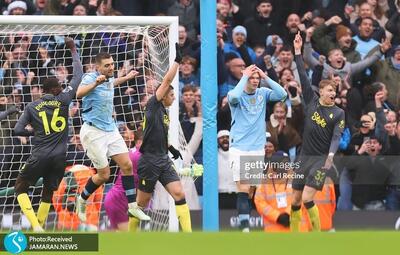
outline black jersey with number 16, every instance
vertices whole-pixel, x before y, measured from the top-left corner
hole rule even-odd
[[[19,119],[14,129],[15,135],[28,136],[34,135],[34,145],[32,153],[49,156],[56,155],[65,154],[67,150],[68,134],[68,122],[69,106],[76,93],[77,88],[81,80],[83,73],[82,66],[78,56],[75,52],[73,55],[73,76],[69,86],[57,95],[47,94],[35,101],[28,104],[25,109],[23,114]],[[33,129],[33,134],[24,128],[29,124]]]

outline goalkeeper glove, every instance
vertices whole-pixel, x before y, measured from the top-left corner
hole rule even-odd
[[[196,163],[192,165],[193,176],[202,176],[203,174],[204,168],[202,164],[196,164]]]
[[[180,50],[179,44],[177,43],[175,44],[176,52],[176,57],[174,61],[179,64],[182,60],[182,54]]]
[[[290,217],[288,213],[282,213],[282,215],[281,213],[277,219],[277,223],[285,227],[289,227],[290,225]]]
[[[171,145],[168,147],[169,153],[170,151],[173,156],[174,161],[175,160],[179,158],[183,159],[181,153]]]

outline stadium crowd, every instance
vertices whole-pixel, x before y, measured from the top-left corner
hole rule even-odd
[[[238,83],[246,66],[255,64],[272,79],[280,84],[287,91],[288,97],[285,101],[268,106],[267,120],[266,158],[276,154],[285,155],[293,161],[301,148],[304,119],[302,91],[293,51],[293,41],[299,30],[304,42],[303,53],[309,78],[317,94],[319,80],[324,79],[333,79],[337,85],[335,103],[346,112],[345,128],[335,160],[338,175],[330,177],[336,184],[337,210],[400,210],[400,138],[400,91],[400,0],[217,0],[217,39],[218,93],[218,143],[220,208],[235,208],[235,188],[228,163],[229,137],[231,118],[227,95]],[[43,77],[53,75],[66,84],[71,77],[71,58],[64,51],[64,42],[56,36],[46,37],[25,33],[1,37],[0,82],[0,111],[9,115],[1,121],[0,131],[1,187],[12,186],[17,173],[29,154],[31,141],[25,137],[14,137],[11,132],[24,106],[42,95],[40,85]],[[0,4],[3,15],[113,15],[166,15],[179,16],[179,45],[184,55],[179,72],[180,106],[179,119],[187,142],[201,138],[201,132],[194,132],[201,119],[200,54],[199,0],[36,0],[2,0]],[[137,69],[141,74],[131,82],[115,89],[115,115],[119,129],[129,147],[134,147],[135,132],[142,121],[141,112],[158,83],[152,75]],[[135,42],[139,41],[134,34],[108,33],[98,33],[74,36],[76,47],[81,50],[81,56],[94,55],[98,52],[84,52],[89,49],[109,51],[116,59],[118,76],[123,76],[130,70],[143,65],[149,66],[147,52],[134,50]],[[67,158],[70,164],[81,164],[90,166],[90,160],[86,156],[80,143],[79,130],[82,123],[80,101],[75,101],[70,107],[70,141]],[[193,156],[197,163],[202,163],[202,143],[198,143]],[[91,59],[83,57],[84,72],[94,69]],[[202,181],[200,177],[196,182],[197,193],[202,194]],[[277,221],[279,214],[266,220]],[[117,59],[135,59],[124,63]],[[255,200],[257,208],[264,202]]]

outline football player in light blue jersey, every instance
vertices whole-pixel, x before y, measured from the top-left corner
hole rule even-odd
[[[110,168],[108,162],[110,157],[117,163],[122,173],[122,184],[129,204],[128,214],[141,220],[150,220],[150,217],[144,214],[135,201],[136,197],[136,191],[134,185],[134,179],[132,169],[132,165],[128,153],[128,149],[116,126],[113,116],[114,107],[113,103],[114,95],[114,87],[122,84],[134,78],[139,73],[134,70],[130,71],[126,76],[114,78],[114,61],[112,57],[109,53],[102,52],[96,55],[96,71],[94,72],[85,74],[77,91],[77,97],[83,97],[83,109],[82,111],[84,123],[80,131],[80,135],[83,147],[97,170],[97,174],[91,177],[77,200],[76,211],[81,221],[86,222],[86,201],[95,190],[109,180],[110,172]]]
[[[248,183],[241,183],[241,176],[244,177],[240,167],[246,162],[240,162],[241,157],[264,158],[264,152],[266,125],[265,119],[266,111],[266,104],[270,101],[282,101],[286,98],[287,94],[283,87],[268,77],[264,72],[254,65],[250,65],[243,72],[243,76],[235,88],[228,93],[228,101],[231,111],[232,120],[230,134],[230,165],[233,172],[233,179],[236,183],[238,188],[237,205],[240,223],[240,227],[243,232],[249,232],[249,226],[250,204],[249,196],[251,185]],[[268,85],[270,88],[258,86],[263,86]]]

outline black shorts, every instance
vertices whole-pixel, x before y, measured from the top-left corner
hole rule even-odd
[[[292,182],[292,188],[295,190],[303,190],[306,185],[320,191],[322,190],[326,180],[328,170],[322,169],[325,164],[326,157],[322,156],[319,157],[309,157],[301,159],[300,168],[294,171],[297,175]],[[298,177],[301,175],[303,178]]]
[[[19,178],[26,180],[30,185],[35,185],[39,178],[43,176],[43,184],[49,189],[53,190],[53,191],[57,190],[59,185],[63,178],[66,166],[66,156],[64,155],[49,156],[43,155],[38,155],[34,153],[28,159],[25,164],[22,168],[19,174]]]
[[[166,157],[158,157],[154,155],[145,155],[143,154],[140,158],[138,162],[138,167],[139,185],[138,189],[144,192],[148,193],[152,193],[158,180],[164,187],[168,184],[175,181],[181,181],[177,173],[174,165],[171,159],[166,154]]]

